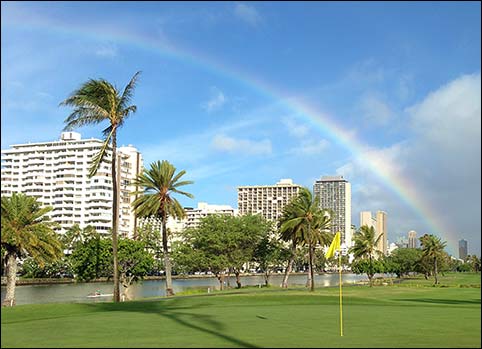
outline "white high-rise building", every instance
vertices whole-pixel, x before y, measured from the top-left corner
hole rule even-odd
[[[45,205],[52,206],[53,210],[48,213],[52,220],[60,224],[60,233],[78,223],[81,228],[91,225],[100,233],[108,233],[112,225],[112,202],[111,151],[107,151],[106,157],[95,176],[88,178],[89,169],[93,158],[98,152],[103,142],[97,139],[81,139],[81,135],[76,132],[62,132],[60,140],[55,141],[31,143],[13,145],[10,149],[1,151],[1,196],[9,196],[13,192],[20,192],[37,197],[39,202]],[[120,192],[119,199],[119,228],[118,232],[120,236],[129,236],[133,234],[136,223],[135,217],[130,207],[130,203],[135,199],[130,193],[136,189],[129,185],[131,180],[142,170],[142,155],[132,146],[118,148],[117,169],[117,181]]]
[[[335,233],[339,231],[341,232],[341,241],[345,249],[352,246],[351,208],[351,184],[341,176],[323,176],[320,180],[316,180],[313,187],[314,195],[319,197],[321,208],[330,210],[335,214],[331,217],[332,227],[332,232]]]
[[[383,211],[376,211],[376,217],[372,217],[371,211],[362,211],[360,214],[360,227],[365,225],[369,227],[373,227],[376,233],[375,240],[378,239],[381,234],[383,234],[382,238],[379,239],[377,246],[377,250],[381,251],[385,256],[388,252],[387,228],[386,221],[387,214]]]
[[[267,220],[277,221],[281,215],[284,207],[293,197],[297,195],[301,186],[293,183],[292,179],[282,179],[274,185],[242,186],[238,187],[238,209],[240,215],[251,214],[259,214]]]
[[[228,205],[213,205],[203,202],[199,202],[196,208],[188,207],[184,207],[186,215],[183,219],[176,219],[172,217],[168,217],[166,228],[170,231],[172,241],[180,240],[180,233],[187,228],[197,228],[202,218],[215,214],[221,214],[233,216],[237,215],[237,210]],[[161,229],[161,223],[159,219],[154,217],[148,217],[139,219],[140,226],[151,224],[153,228],[160,231]]]

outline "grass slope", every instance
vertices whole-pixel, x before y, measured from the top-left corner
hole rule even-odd
[[[312,293],[304,289],[257,289],[249,288],[206,295],[186,296],[120,303],[22,305],[11,308],[2,308],[2,326],[1,347],[181,347],[185,348],[238,347],[389,347],[432,347],[441,348],[468,347],[481,348],[480,288],[456,287],[457,283],[453,282],[451,287],[428,287],[382,286],[370,288],[362,286],[343,287],[343,306],[344,336],[340,337],[338,288],[321,288]],[[469,284],[480,284],[480,274],[475,279],[470,277]]]

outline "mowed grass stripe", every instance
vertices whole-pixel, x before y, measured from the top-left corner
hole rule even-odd
[[[345,287],[343,291],[344,336],[340,338],[338,288],[324,288],[312,293],[306,290],[252,289],[215,294],[121,303],[26,305],[2,309],[2,347],[205,347],[398,347],[481,347],[480,288],[414,288],[389,286],[384,287]]]

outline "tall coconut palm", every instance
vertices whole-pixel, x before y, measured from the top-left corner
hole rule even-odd
[[[431,234],[426,234],[421,237],[420,238],[422,249],[423,256],[427,258],[432,261],[433,271],[435,280],[435,284],[438,284],[438,279],[437,275],[438,271],[438,267],[437,263],[439,259],[443,257],[444,251],[445,245],[446,247],[446,242],[441,240],[441,238]]]
[[[124,125],[127,118],[138,109],[136,105],[130,105],[134,90],[140,72],[137,72],[126,86],[123,91],[118,90],[114,85],[103,79],[91,79],[84,83],[65,100],[59,104],[73,107],[73,111],[64,121],[66,125],[64,129],[66,131],[87,125],[92,125],[107,121],[109,125],[103,130],[104,140],[100,150],[92,159],[92,165],[89,171],[89,177],[93,177],[97,172],[102,162],[107,160],[108,149],[111,149],[112,156],[111,163],[111,172],[113,188],[112,226],[114,299],[115,303],[120,301],[119,275],[118,264],[118,188],[116,169],[117,130]]]
[[[350,250],[351,253],[353,253],[355,259],[368,259],[369,263],[369,270],[367,274],[369,281],[370,286],[372,286],[372,279],[374,275],[373,270],[373,261],[383,253],[377,249],[377,245],[379,241],[382,237],[383,233],[376,238],[376,232],[373,226],[363,225],[365,226],[360,227],[359,231],[354,237],[354,246]]]
[[[172,194],[178,194],[193,198],[193,194],[179,190],[179,187],[193,183],[193,181],[180,181],[181,177],[187,172],[183,170],[176,173],[176,168],[166,160],[150,163],[150,169],[145,169],[131,184],[142,189],[132,194],[139,195],[132,204],[136,216],[141,217],[147,217],[154,216],[161,220],[162,232],[162,242],[164,257],[166,281],[166,295],[170,296],[174,294],[172,286],[171,269],[171,265],[168,247],[168,233],[166,225],[168,217],[181,218],[186,215],[183,208],[176,198]]]
[[[47,213],[52,210],[52,207],[42,207],[35,197],[26,196],[25,194],[12,193],[12,197],[1,197],[1,247],[6,251],[7,269],[7,280],[6,295],[2,306],[11,306],[15,305],[15,291],[17,267],[17,259],[27,256],[32,256],[42,267],[45,263],[54,261],[58,259],[62,256],[62,245],[53,229],[56,223],[48,221]]]
[[[286,214],[281,224],[280,232],[283,240],[290,237],[292,241],[297,241],[302,243],[308,245],[309,257],[309,276],[310,290],[314,292],[314,278],[313,259],[314,249],[317,244],[329,244],[330,240],[329,231],[331,220],[324,210],[320,208],[318,198],[314,198],[310,190],[304,187],[299,190],[298,196],[287,205]]]

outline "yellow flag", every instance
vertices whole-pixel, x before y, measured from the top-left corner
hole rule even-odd
[[[327,259],[332,257],[335,253],[335,251],[340,249],[340,232],[337,232],[335,235],[333,240],[328,250],[325,255],[325,256]]]

